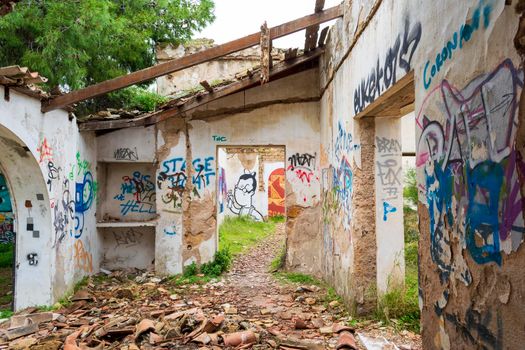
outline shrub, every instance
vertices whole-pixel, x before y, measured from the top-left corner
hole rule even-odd
[[[202,264],[200,269],[203,274],[207,276],[214,277],[218,277],[224,272],[228,270],[231,264],[232,258],[231,254],[227,248],[218,251],[215,256],[213,261],[209,263]]]

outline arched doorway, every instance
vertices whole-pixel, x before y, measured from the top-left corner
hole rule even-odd
[[[15,310],[34,305],[49,305],[52,301],[52,284],[55,256],[55,251],[52,247],[53,231],[49,198],[43,174],[34,155],[23,141],[4,126],[0,126],[0,172],[2,176],[4,189],[2,194],[9,194],[10,209],[5,202],[4,210],[11,209],[2,213],[11,213],[12,223],[10,227],[15,238],[14,243],[13,265],[14,269],[14,289],[12,305]]]

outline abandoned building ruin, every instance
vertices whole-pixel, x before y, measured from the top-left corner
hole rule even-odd
[[[190,52],[169,48],[159,53],[159,66],[59,96],[50,96],[30,86],[44,79],[22,67],[0,68],[0,196],[1,240],[13,239],[16,232],[15,308],[52,304],[84,276],[106,269],[153,267],[158,275],[179,274],[187,264],[210,262],[218,248],[218,225],[225,215],[286,216],[286,269],[317,275],[334,287],[356,314],[372,311],[378,295],[403,282],[404,268],[402,140],[402,117],[412,114],[415,121],[415,154],[419,195],[419,288],[423,344],[428,349],[472,348],[519,349],[525,341],[522,294],[525,290],[523,241],[525,208],[524,118],[523,91],[523,22],[516,10],[517,0],[410,1],[406,0],[346,0],[340,5],[233,42]],[[173,99],[154,113],[124,115],[108,110],[93,118],[78,120],[68,109],[73,103],[153,78],[168,96],[176,78],[204,88]],[[271,40],[305,28],[312,34],[304,51],[270,52]],[[204,61],[218,66],[230,64],[240,71],[219,84],[210,84]],[[218,62],[219,58],[259,45],[254,62]],[[329,31],[317,32],[318,24],[337,18]],[[253,149],[243,155],[240,147]],[[235,188],[244,189],[236,198]]]

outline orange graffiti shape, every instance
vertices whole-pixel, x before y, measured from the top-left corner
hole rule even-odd
[[[48,143],[47,139],[45,138],[44,138],[41,144],[37,149],[40,155],[39,162],[40,163],[44,162],[45,161],[52,161],[52,150]]]
[[[74,248],[74,252],[75,268],[80,269],[87,273],[92,273],[93,271],[92,261],[92,257],[91,253],[87,252],[84,247],[83,242],[79,239],[75,241]]]
[[[284,168],[280,168],[275,170],[270,174],[268,182],[269,183],[268,190],[268,216],[276,216],[285,215],[285,172]]]

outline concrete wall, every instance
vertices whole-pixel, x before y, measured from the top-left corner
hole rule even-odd
[[[0,102],[0,152],[2,156],[0,162],[13,200],[14,220],[14,229],[16,233],[15,310],[28,306],[51,304],[59,298],[83,276],[97,271],[100,259],[100,248],[95,223],[95,204],[97,200],[96,164],[95,160],[96,140],[92,134],[79,134],[75,120],[70,121],[66,112],[60,110],[44,114],[40,112],[40,101],[12,91],[9,100]],[[4,95],[4,88],[0,86],[0,95]]]
[[[512,40],[519,23],[513,8],[502,1],[481,0],[432,2],[431,1],[345,1],[345,18],[337,22],[331,33],[321,67],[321,160],[325,192],[323,199],[325,259],[323,269],[325,276],[360,309],[367,308],[366,291],[358,290],[359,285],[373,285],[374,274],[380,291],[396,254],[378,255],[387,242],[397,250],[403,246],[389,231],[399,232],[400,200],[388,208],[387,221],[391,218],[397,222],[387,228],[379,217],[384,213],[381,202],[387,192],[377,181],[382,171],[377,167],[370,167],[369,155],[377,164],[383,159],[379,144],[372,145],[373,153],[367,150],[370,140],[385,137],[395,140],[396,149],[393,153],[398,163],[396,121],[371,117],[358,120],[352,118],[381,96],[411,69],[415,74],[416,161],[420,194],[419,214],[421,235],[420,248],[420,290],[424,346],[429,349],[470,348],[519,348],[524,340],[524,320],[520,291],[525,288],[520,268],[523,264],[523,176],[522,155],[515,146],[522,117],[518,114],[519,98],[523,84],[523,73]],[[350,132],[353,145],[359,152],[345,152],[350,164],[352,200],[346,202],[330,179],[330,173],[337,173],[339,139]],[[374,187],[376,220],[361,221],[365,215],[358,207],[362,199],[358,193],[363,186]],[[363,249],[377,250],[376,264],[360,257]],[[359,174],[364,171],[376,176],[375,185],[367,184]],[[351,215],[340,218],[347,202]],[[376,244],[362,242],[372,239]]]
[[[164,96],[171,95],[187,90],[191,90],[197,88],[202,88],[199,83],[205,79],[211,84],[235,79],[236,74],[242,73],[248,70],[260,65],[260,49],[258,45],[241,51],[176,72],[172,73],[156,79],[158,93]],[[202,39],[197,39],[196,41],[174,47],[170,45],[163,47],[158,47],[156,52],[157,58],[160,63],[179,58],[196,53],[215,46],[212,40]],[[278,49],[273,49],[272,54],[274,62],[283,59],[284,53]]]

